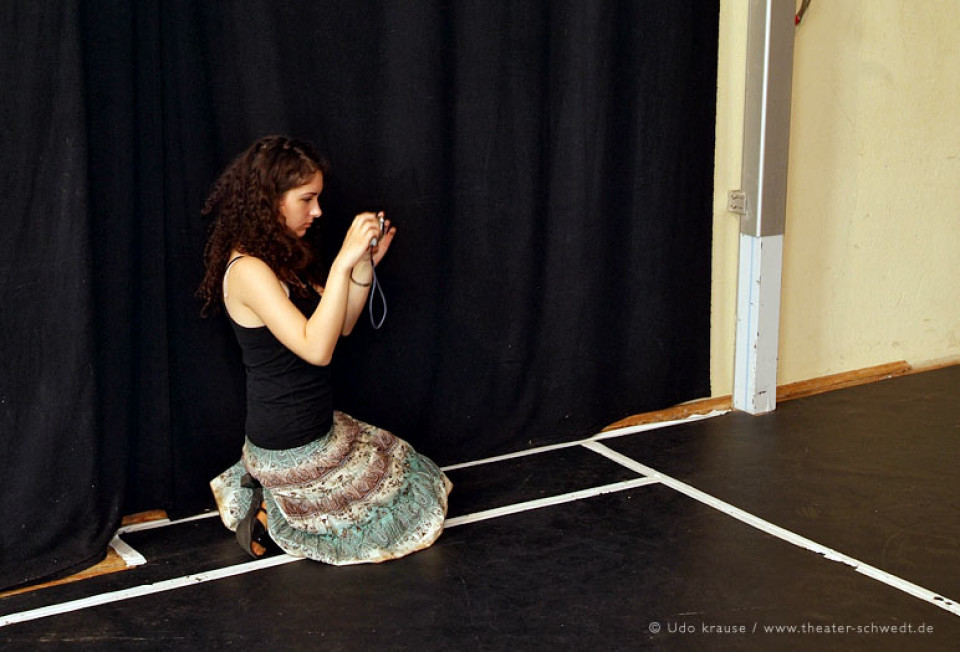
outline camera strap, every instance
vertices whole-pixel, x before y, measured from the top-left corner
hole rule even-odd
[[[381,285],[378,280],[373,259],[373,253],[371,249],[370,255],[371,259],[371,267],[373,272],[372,283],[370,290],[368,301],[368,311],[372,327],[377,331],[381,328],[385,320],[387,313],[387,302]],[[382,303],[382,312],[379,321],[374,317],[374,300],[376,294],[379,294],[381,305]]]

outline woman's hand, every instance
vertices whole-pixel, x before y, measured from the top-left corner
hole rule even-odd
[[[389,220],[384,220],[383,233],[381,234],[379,221],[383,216],[383,212],[374,215],[368,213],[357,216],[354,225],[362,236],[365,247],[362,256],[353,266],[345,269],[349,274],[348,294],[347,303],[341,334],[345,336],[351,333],[364,307],[374,276],[373,266],[380,262],[390,247],[397,229],[391,226]],[[372,234],[366,226],[372,215],[374,230]],[[371,248],[370,243],[372,237],[377,237],[377,244]],[[344,261],[351,260],[344,255]],[[349,246],[345,241],[344,248]]]
[[[344,271],[352,270],[357,264],[364,260],[369,260],[368,255],[370,248],[370,243],[373,238],[380,238],[380,231],[378,214],[368,212],[357,215],[346,233],[343,244],[332,266],[338,267]],[[382,248],[384,254],[389,245],[389,241],[386,247]],[[392,240],[391,233],[388,240]],[[379,242],[377,249],[381,248]],[[383,239],[388,239],[387,234]]]
[[[382,237],[378,237],[377,245],[373,249],[373,262],[375,266],[379,264],[388,251],[396,233],[396,227],[392,227],[390,220],[384,219],[384,231]],[[383,214],[381,211],[378,216]]]

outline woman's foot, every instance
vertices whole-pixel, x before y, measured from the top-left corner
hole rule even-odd
[[[252,555],[257,558],[262,557],[269,549],[260,541],[265,537],[269,538],[267,516],[266,507],[265,502],[261,502],[261,505],[256,514],[256,518],[257,524],[254,525],[253,535],[250,544],[250,551]]]
[[[266,505],[262,498],[262,489],[258,487],[254,491],[249,509],[246,515],[239,523],[236,530],[236,538],[241,547],[253,558],[260,558],[276,546],[271,539],[269,534]]]

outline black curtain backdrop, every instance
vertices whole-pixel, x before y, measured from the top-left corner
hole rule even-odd
[[[223,314],[202,320],[193,293],[200,279],[207,222],[198,215],[202,201],[219,171],[255,138],[273,132],[314,140],[334,164],[322,202],[326,218],[314,234],[332,255],[355,212],[382,208],[400,229],[393,249],[378,272],[390,306],[384,328],[374,332],[364,320],[337,352],[337,408],[391,429],[442,465],[582,437],[622,417],[709,394],[710,253],[718,1],[600,0],[201,2],[33,0],[0,5],[3,229],[0,238],[0,340],[4,362],[0,383],[3,488],[0,517],[0,588],[64,574],[100,560],[122,514],[161,508],[177,516],[213,507],[206,482],[238,457],[243,437],[243,381],[238,352]]]

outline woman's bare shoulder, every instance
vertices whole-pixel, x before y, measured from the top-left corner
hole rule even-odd
[[[262,293],[266,290],[272,291],[284,289],[282,283],[272,268],[264,261],[257,257],[244,254],[240,257],[236,258],[227,271],[225,280],[228,281],[231,292],[245,297],[249,292],[257,295]]]
[[[270,280],[276,281],[278,278],[276,274],[268,264],[260,258],[246,254],[241,254],[231,258],[231,262],[228,271],[232,279],[242,279],[253,282],[259,281]]]

